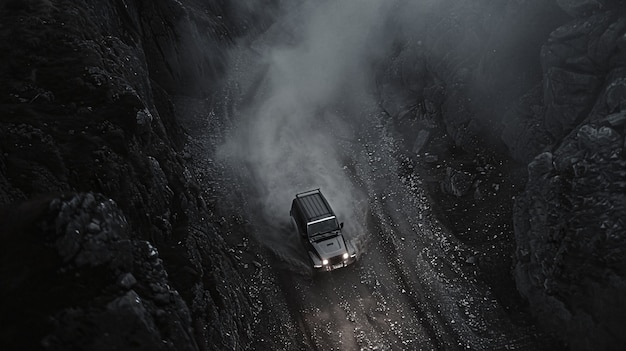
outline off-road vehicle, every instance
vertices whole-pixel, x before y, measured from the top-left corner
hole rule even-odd
[[[342,232],[343,222],[339,223],[331,207],[319,189],[316,189],[297,194],[292,203],[290,213],[293,224],[298,234],[302,238],[314,268],[328,271],[346,266],[356,261],[356,250],[353,244],[345,238]]]

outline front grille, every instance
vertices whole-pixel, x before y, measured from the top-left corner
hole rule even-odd
[[[343,256],[341,255],[337,256],[335,256],[329,259],[329,265],[335,265],[343,262]]]

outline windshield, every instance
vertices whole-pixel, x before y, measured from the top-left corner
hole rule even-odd
[[[339,229],[338,228],[336,217],[332,217],[325,220],[309,224],[308,229],[309,236],[313,236],[324,233]]]

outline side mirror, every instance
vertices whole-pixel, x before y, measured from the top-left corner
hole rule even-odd
[[[344,224],[342,221],[340,224],[340,225],[341,230],[344,226]]]

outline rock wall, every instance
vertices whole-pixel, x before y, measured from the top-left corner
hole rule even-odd
[[[517,245],[515,275],[520,292],[528,298],[539,319],[568,341],[572,350],[618,350],[626,348],[626,338],[620,330],[626,321],[626,231],[624,220],[626,213],[626,97],[626,21],[624,5],[616,2],[559,1],[560,6],[577,18],[553,31],[541,52],[544,75],[541,93],[530,99],[537,109],[526,109],[528,113],[518,115],[520,124],[512,125],[505,137],[512,150],[512,156],[520,160],[532,159],[528,167],[529,178],[524,192],[516,200],[514,218]],[[545,151],[535,157],[538,149]]]
[[[513,158],[527,164],[540,152],[552,148],[559,143],[593,113],[596,117],[612,113],[611,111],[592,110],[606,85],[606,79],[613,80],[619,78],[616,70],[625,63],[620,50],[624,25],[620,11],[606,9],[571,21],[554,30],[541,50],[541,60],[543,75],[543,80],[534,90],[527,94],[523,98],[507,117],[509,122],[504,128],[503,137]],[[610,99],[620,99],[613,93]],[[609,101],[614,105],[619,102]]]
[[[236,34],[259,24],[251,10],[241,12],[225,1],[126,0],[92,1],[7,0],[0,4],[0,50],[5,54],[0,57],[0,190],[2,250],[2,318],[3,332],[0,342],[3,349],[43,348],[48,349],[241,349],[247,344],[250,331],[250,302],[242,289],[243,281],[229,258],[220,235],[210,223],[205,201],[180,152],[187,137],[176,121],[171,94],[208,94],[219,82],[225,50]]]
[[[2,344],[4,349],[93,350],[127,349],[164,350],[169,349],[196,350],[189,309],[177,291],[171,287],[166,270],[156,248],[146,241],[130,239],[129,227],[125,217],[113,201],[97,194],[82,193],[52,198],[32,200],[2,211],[3,217],[0,223],[0,234],[3,241],[1,274],[3,278],[2,295],[3,333]]]
[[[515,225],[517,245],[515,276],[519,290],[528,300],[541,321],[568,341],[572,350],[610,349],[619,350],[626,346],[626,338],[620,330],[626,321],[626,251],[626,228],[624,222],[626,211],[626,162],[624,155],[624,120],[622,116],[620,125],[612,126],[609,122],[584,124],[555,151],[542,153],[530,163],[528,184],[523,194],[516,200]]]

